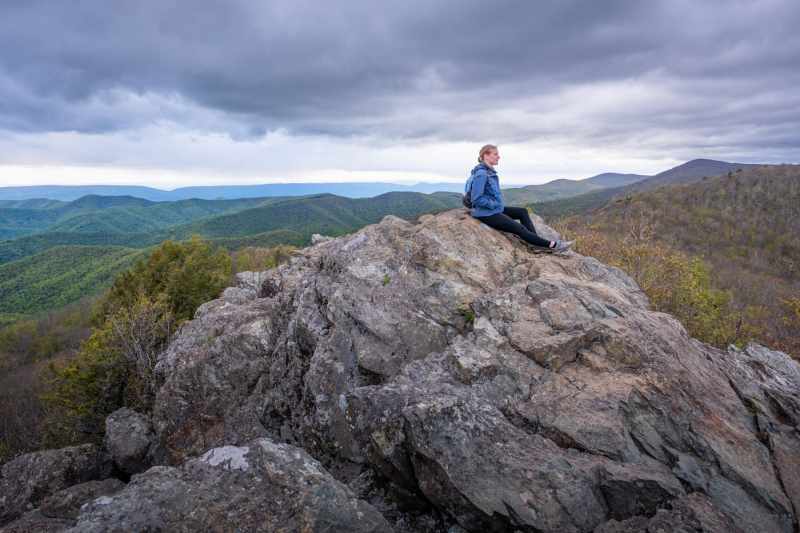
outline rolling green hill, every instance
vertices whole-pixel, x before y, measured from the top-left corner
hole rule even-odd
[[[29,198],[31,199],[15,200],[0,200],[0,208],[17,208],[21,209],[28,208],[35,208],[39,209],[59,207],[69,203],[64,201],[47,198]]]
[[[642,181],[651,177],[646,175],[611,173],[604,173],[585,179],[580,180],[558,179],[544,184],[513,188],[502,188],[503,198],[508,205],[524,205],[536,202],[545,202],[594,192],[614,187],[618,187]]]
[[[12,239],[31,234],[49,226],[56,222],[60,216],[57,210],[53,209],[19,208],[10,208],[0,207],[0,240]]]
[[[640,191],[651,190],[666,185],[686,184],[693,183],[705,177],[710,177],[758,166],[751,164],[735,163],[706,159],[695,159],[667,170],[641,181],[631,184],[626,188],[630,191]]]
[[[147,200],[130,196],[120,196],[106,197],[95,195],[88,195],[70,202],[62,202],[43,199],[35,199],[15,201],[7,201],[0,204],[0,239],[11,239],[40,232],[63,220],[86,213],[95,212],[114,207],[144,207],[154,203]]]
[[[789,325],[800,318],[792,318],[793,298],[800,305],[800,165],[763,165],[683,184],[667,186],[618,196],[599,208],[563,219],[559,224],[579,237],[591,239],[593,234],[624,242],[652,241],[703,260],[711,265],[713,286],[730,292],[733,304],[743,316],[746,323],[761,332],[760,340],[776,348],[800,356],[800,331]]]
[[[58,232],[45,232],[37,234],[0,242],[0,265],[39,253],[56,246],[65,245],[116,246],[135,248],[140,248],[156,244],[163,240],[160,233],[130,233],[126,234],[112,233],[80,233]]]
[[[390,192],[370,198],[347,198],[327,193],[314,196],[288,199],[226,215],[222,215],[171,228],[164,232],[169,238],[178,239],[188,238],[194,232],[209,238],[220,237],[240,237],[282,229],[294,231],[304,236],[309,243],[312,232],[333,236],[351,232],[365,225],[377,222],[385,215],[390,214],[409,219],[424,213],[461,206],[460,193],[439,192],[430,194],[410,192]]]
[[[312,224],[320,224],[321,231],[335,232],[337,227],[351,228],[368,220],[375,220],[367,213],[374,198],[380,204],[396,194],[417,195],[424,194],[408,191],[387,192],[371,198],[352,198],[326,193],[297,196],[275,196],[226,200],[204,200],[154,201],[128,195],[107,196],[88,194],[69,202],[40,198],[0,201],[0,240],[16,239],[31,235],[53,232],[86,233],[150,233],[177,226],[174,233],[184,235],[195,227],[222,237],[215,225],[224,221],[213,221],[216,215],[229,214],[270,204],[306,198],[340,198],[362,202],[352,205],[365,212],[366,218],[348,216],[346,203],[336,207],[334,200],[327,200],[325,206],[313,208],[319,216],[329,218],[326,222],[315,216]],[[614,173],[605,173],[581,180],[558,179],[545,184],[503,189],[503,195],[508,205],[525,205],[534,202],[551,201],[586,194],[597,194],[601,199],[609,197],[609,191],[619,186],[645,188],[678,181],[686,181],[744,166],[739,164],[708,160],[693,160],[654,176]],[[225,220],[242,229],[248,226],[235,216]],[[257,223],[256,233],[278,229],[280,225],[261,226]],[[437,194],[459,194],[440,192],[431,195],[425,202],[435,201]],[[394,198],[393,209],[405,200]]]
[[[733,163],[704,159],[696,159],[642,180],[636,181],[623,185],[610,187],[565,197],[548,200],[537,200],[533,202],[525,202],[533,211],[547,219],[553,219],[588,213],[609,203],[612,199],[623,198],[637,192],[642,192],[665,186],[694,183],[707,177],[716,176],[743,169],[754,168],[759,165]]]
[[[231,251],[247,246],[271,247],[278,244],[307,245],[313,232],[332,236],[352,232],[368,224],[375,223],[389,213],[409,220],[421,214],[461,206],[459,193],[440,192],[429,194],[410,192],[390,192],[375,197],[354,199],[328,194],[294,198],[247,199],[259,207],[202,218],[189,223],[146,232],[124,233],[109,229],[104,232],[46,232],[0,243],[0,313],[30,313],[63,305],[95,291],[109,283],[115,274],[128,266],[149,248],[167,239],[182,240],[198,234]],[[101,214],[121,213],[124,208],[108,207]],[[169,204],[185,204],[191,210],[194,201],[182,201]],[[141,209],[161,208],[158,204]],[[137,228],[148,227],[143,220]]]
[[[170,202],[148,202],[148,205],[136,206],[117,206],[94,210],[90,212],[70,216],[48,228],[48,232],[115,233],[137,233],[150,232],[220,214],[232,212],[282,200],[280,198],[253,198],[236,200],[201,200],[195,199]]]
[[[222,247],[230,251],[234,251],[246,247],[270,248],[279,244],[286,244],[298,247],[302,247],[308,244],[308,238],[304,235],[298,232],[290,230],[274,230],[270,231],[241,237],[220,237],[208,239],[214,244]]]
[[[309,244],[311,233],[337,235],[353,231],[369,223],[377,222],[388,213],[409,219],[426,212],[460,206],[460,193],[439,192],[429,194],[410,192],[391,192],[371,198],[353,199],[330,194],[313,195],[305,197],[229,200],[220,201],[192,200],[164,203],[145,208],[149,210],[165,210],[159,221],[134,223],[139,214],[112,208],[89,215],[97,225],[103,225],[106,231],[49,231],[0,242],[0,264],[21,259],[59,245],[99,245],[138,248],[154,245],[166,239],[184,239],[196,233],[213,240],[222,239],[225,247],[231,249],[235,242],[261,243],[264,247],[281,243],[299,245]],[[153,225],[159,225],[171,217],[180,217],[169,213],[171,208],[180,211],[174,204],[184,205],[187,210],[193,210],[194,202],[222,204],[229,202],[233,211],[201,218],[189,223],[143,231]],[[65,223],[64,227],[75,229],[90,229],[80,223],[84,217],[75,217],[71,226]],[[114,214],[128,222],[125,228],[136,232],[124,233],[122,224],[114,220]],[[248,202],[259,206],[248,209],[237,210]]]
[[[617,198],[589,215],[584,215],[585,220],[608,232],[623,230],[633,224],[648,223],[657,237],[681,249],[718,259],[722,262],[736,262],[752,270],[800,281],[800,165],[765,165],[684,185],[675,185],[632,194],[624,198]]]
[[[70,202],[55,202],[47,200],[25,200],[0,202],[0,239],[11,239],[49,232],[112,233],[136,233],[149,232],[223,213],[229,213],[285,199],[285,197],[249,198],[230,200],[204,200],[196,199],[156,202],[130,196],[109,196],[88,195]]]
[[[529,204],[528,206],[537,214],[548,220],[553,220],[559,218],[588,213],[605,205],[614,198],[625,193],[625,187],[615,187],[582,194],[571,197],[548,201]]]
[[[0,313],[33,313],[62,306],[76,300],[85,295],[94,293],[109,285],[116,274],[130,267],[137,259],[146,255],[149,250],[107,246],[86,246],[69,245],[56,247],[20,260],[0,265]]]
[[[68,203],[64,207],[74,210],[83,209],[105,209],[115,207],[146,207],[155,204],[153,201],[128,195],[110,196],[106,196],[94,194],[90,194],[81,197]]]

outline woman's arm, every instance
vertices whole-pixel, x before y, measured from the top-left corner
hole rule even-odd
[[[491,210],[496,208],[498,205],[498,201],[485,193],[485,187],[488,177],[485,170],[479,170],[474,177],[471,188],[471,201],[473,206],[480,207]]]

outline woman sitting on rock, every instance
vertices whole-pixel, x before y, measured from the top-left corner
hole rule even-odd
[[[547,240],[538,236],[526,208],[520,207],[508,207],[504,205],[497,175],[494,167],[499,161],[499,152],[496,146],[488,144],[480,149],[478,159],[479,163],[472,170],[465,189],[465,194],[471,201],[471,215],[489,226],[501,231],[513,233],[528,243],[542,251],[553,252],[564,252],[575,242],[557,240],[553,241]]]

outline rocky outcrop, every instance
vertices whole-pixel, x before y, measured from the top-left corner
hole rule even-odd
[[[786,355],[755,345],[722,351],[693,339],[672,316],[650,310],[646,296],[624,272],[573,252],[561,256],[533,254],[524,244],[455,209],[409,222],[391,215],[348,236],[318,241],[273,270],[238,274],[238,284],[198,309],[193,320],[184,324],[157,364],[159,382],[146,458],[158,466],[133,476],[127,487],[112,497],[96,499],[82,510],[76,530],[186,528],[255,530],[255,514],[265,524],[289,523],[285,531],[498,531],[620,532],[673,530],[796,532],[800,480],[800,367]],[[538,232],[551,239],[555,233],[535,217]]]
[[[533,256],[523,245],[467,216],[461,209],[423,217],[415,224],[390,216],[349,236],[317,244],[289,263],[266,273],[256,286],[251,275],[240,286],[252,299],[223,298],[204,304],[160,360],[158,370],[164,381],[158,395],[154,419],[162,462],[177,463],[210,447],[267,436],[303,447],[335,471],[378,472],[377,483],[397,506],[390,513],[432,508],[471,531],[499,531],[514,528],[548,531],[590,531],[612,520],[650,519],[698,492],[711,509],[748,530],[792,531],[796,520],[794,478],[797,414],[793,398],[800,389],[793,363],[784,355],[758,348],[728,353],[691,339],[674,317],[649,310],[646,297],[625,273],[573,252],[564,256]],[[765,357],[781,361],[765,370],[760,382],[747,373]],[[760,411],[755,415],[748,398],[757,398]]]

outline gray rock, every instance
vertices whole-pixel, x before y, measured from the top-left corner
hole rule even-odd
[[[42,501],[39,510],[42,515],[51,518],[70,520],[76,520],[83,505],[99,497],[112,495],[124,488],[125,484],[116,478],[110,478],[103,480],[97,480],[79,484],[61,490],[49,496]]]
[[[336,480],[315,460],[302,450],[286,444],[277,444],[267,439],[258,439],[241,446],[227,446],[211,449],[200,457],[188,461],[179,467],[158,466],[135,476],[126,488],[113,496],[95,499],[84,508],[75,527],[68,531],[85,533],[112,531],[247,531],[252,532],[295,531],[372,533],[392,531],[391,527],[377,511],[364,501],[358,500],[346,486]]]
[[[311,245],[313,246],[320,243],[327,242],[333,239],[333,237],[323,235],[315,233],[311,235]]]
[[[739,527],[728,517],[717,510],[707,496],[700,493],[693,493],[687,496],[673,501],[669,509],[660,509],[651,517],[639,516],[621,521],[611,520],[594,530],[594,533],[640,533],[644,532],[661,533],[745,533],[750,530],[744,530]]]
[[[257,294],[256,290],[248,288],[234,287],[226,287],[220,298],[226,301],[238,305],[242,305],[255,298]]]
[[[107,477],[110,473],[111,465],[107,457],[93,444],[84,445],[31,453],[23,455],[5,464],[0,471],[0,525],[4,525],[38,506],[41,501],[57,491],[76,484]]]
[[[184,326],[156,366],[163,385],[158,392],[154,414],[157,457],[166,464],[177,464],[214,446],[237,445],[265,436],[301,446],[346,482],[370,470],[378,475],[375,492],[365,495],[398,525],[410,509],[454,521],[466,531],[589,531],[609,523],[650,523],[698,490],[705,495],[704,508],[746,530],[792,532],[797,519],[798,392],[797,363],[781,353],[755,347],[739,352],[718,350],[691,338],[672,315],[651,311],[647,297],[625,272],[576,253],[559,256],[531,254],[527,247],[457,209],[421,216],[415,224],[391,215],[354,233],[308,248],[290,262],[260,274],[258,297],[248,301],[213,300]],[[537,218],[537,232],[556,235]]]
[[[144,471],[150,466],[149,462],[148,453],[155,436],[151,423],[147,417],[128,408],[123,408],[114,412],[106,418],[105,426],[106,430],[104,440],[104,446],[109,452],[116,466],[123,472],[130,475]]]
[[[0,527],[0,533],[59,533],[73,526],[74,522],[73,520],[58,518],[54,518],[43,515],[39,510],[35,510],[26,513],[19,518],[9,523],[4,526]]]

